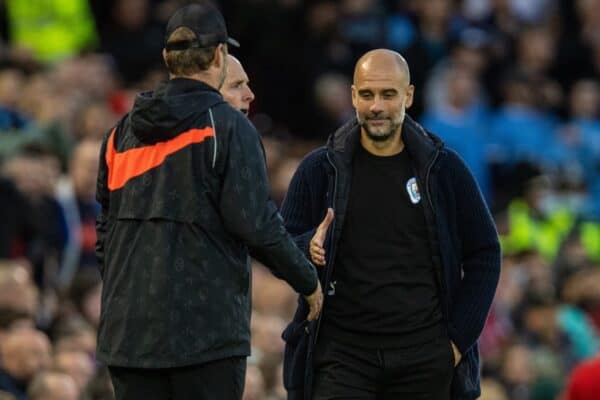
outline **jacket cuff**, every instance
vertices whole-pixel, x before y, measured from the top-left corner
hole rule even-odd
[[[315,272],[315,278],[314,283],[311,287],[313,288],[311,289],[306,291],[302,291],[300,292],[303,296],[307,296],[311,294],[317,289],[318,285],[318,277],[316,274],[316,269]],[[314,270],[314,265],[313,268]]]
[[[448,325],[448,334],[451,341],[455,344],[462,356],[464,356],[467,351],[471,348],[474,343],[464,340],[464,335],[460,334],[454,327]]]
[[[309,249],[309,245],[310,241],[315,234],[316,232],[316,228],[296,236],[294,238],[296,244],[307,258],[308,258],[308,260],[312,262],[310,258]]]

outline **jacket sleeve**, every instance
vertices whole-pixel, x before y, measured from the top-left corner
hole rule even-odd
[[[317,286],[317,277],[315,268],[298,248],[285,228],[277,208],[270,198],[266,166],[258,134],[250,122],[240,116],[235,123],[227,142],[228,149],[224,172],[220,204],[221,215],[227,229],[247,244],[253,257],[264,264],[277,276],[285,280],[298,292],[305,295],[312,293]]]
[[[293,176],[286,195],[281,207],[281,214],[284,219],[286,228],[293,237],[297,246],[308,256],[309,252],[309,243],[316,231],[316,228],[320,222],[316,213],[318,205],[314,204],[314,197],[313,188],[310,183],[309,172],[310,166],[313,160],[310,154],[308,157],[304,159]]]
[[[108,169],[105,157],[108,137],[110,133],[106,135],[106,136],[102,144],[99,159],[99,165],[96,189],[96,198],[101,207],[100,211],[96,219],[96,232],[97,236],[96,245],[96,254],[101,276],[103,275],[104,269],[104,247],[108,221],[109,198],[108,181]]]
[[[454,161],[451,169],[453,176],[453,184],[455,192],[459,238],[462,250],[461,259],[463,277],[459,287],[455,292],[453,305],[450,311],[449,336],[463,354],[475,343],[482,331],[493,300],[500,273],[501,253],[498,235],[492,217],[474,178],[462,160],[452,152],[450,156]]]

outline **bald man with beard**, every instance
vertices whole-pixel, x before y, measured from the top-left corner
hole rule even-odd
[[[495,291],[500,272],[500,247],[494,223],[473,176],[462,160],[435,135],[426,131],[405,113],[413,101],[415,87],[411,84],[409,66],[399,53],[379,48],[363,55],[356,64],[351,93],[356,116],[331,135],[326,145],[307,155],[293,177],[281,213],[298,246],[320,267],[320,280],[326,294],[322,316],[315,322],[303,323],[308,307],[301,299],[294,319],[282,334],[285,340],[284,381],[290,399],[332,400],[337,399],[398,399],[471,400],[480,396],[477,340],[483,328]]]
[[[220,92],[223,97],[232,107],[241,111],[244,115],[248,116],[250,104],[255,98],[253,93],[249,86],[249,79],[240,61],[229,53],[227,56],[227,71],[224,83],[220,89]]]

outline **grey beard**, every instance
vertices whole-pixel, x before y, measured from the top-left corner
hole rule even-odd
[[[375,142],[384,142],[390,139],[394,134],[397,130],[401,124],[395,124],[391,123],[389,131],[387,133],[379,134],[373,134],[369,129],[368,125],[367,120],[363,120],[365,121],[360,121],[360,125],[365,131],[368,138]]]

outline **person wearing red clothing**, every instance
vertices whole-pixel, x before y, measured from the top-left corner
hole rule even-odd
[[[572,371],[567,388],[565,400],[597,400],[600,393],[600,371],[600,356],[596,356],[595,358],[580,364]]]

